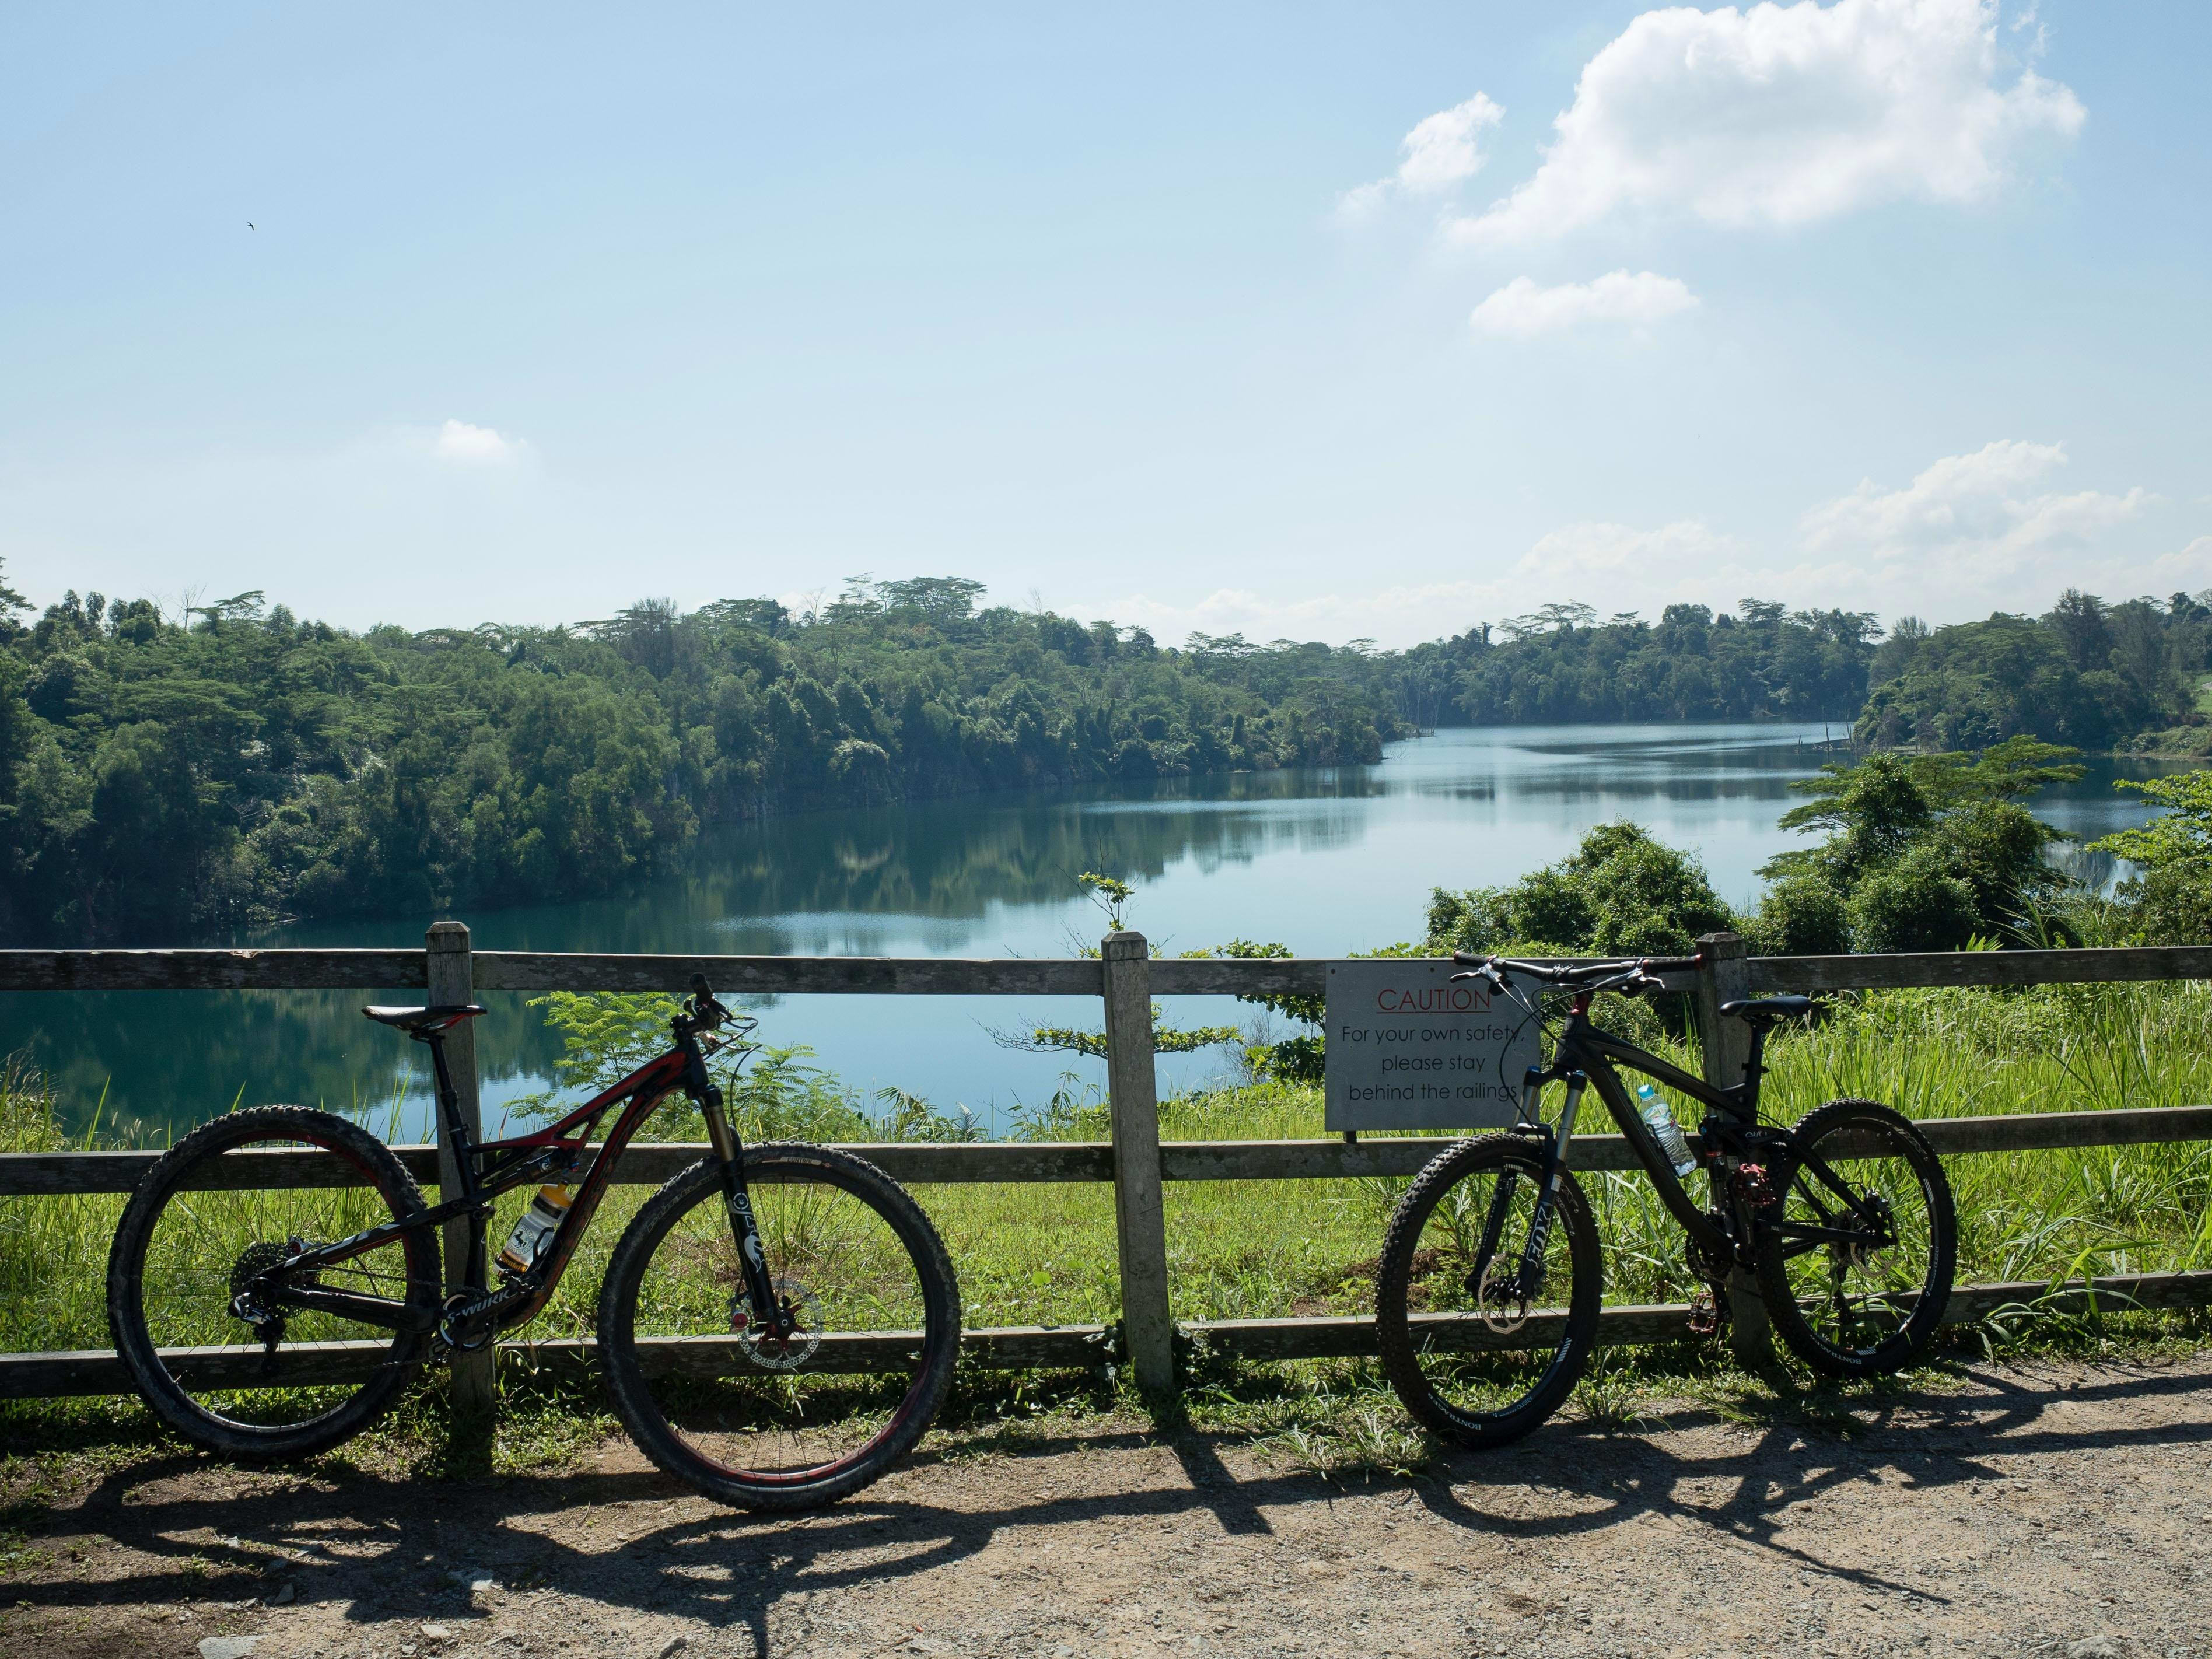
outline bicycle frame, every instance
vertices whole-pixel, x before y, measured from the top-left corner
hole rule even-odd
[[[747,1290],[756,1310],[775,1307],[743,1171],[742,1143],[724,1114],[721,1092],[708,1078],[696,1035],[678,1022],[677,1047],[645,1064],[558,1121],[529,1135],[486,1142],[474,1141],[464,1123],[439,1033],[428,1032],[446,1132],[458,1165],[460,1193],[403,1221],[392,1221],[287,1258],[280,1273],[307,1272],[356,1258],[411,1231],[465,1218],[471,1227],[461,1307],[447,1306],[426,1320],[398,1301],[278,1280],[265,1291],[270,1301],[282,1306],[319,1310],[392,1329],[453,1329],[490,1312],[497,1317],[471,1346],[535,1316],[550,1299],[633,1135],[672,1094],[682,1090],[699,1103],[722,1173],[725,1197]],[[531,1268],[494,1290],[487,1285],[486,1242],[493,1200],[523,1185],[571,1177],[591,1147],[589,1137],[602,1115],[627,1102],[592,1158],[567,1212]]]
[[[1756,1080],[1733,1089],[1717,1089],[1630,1042],[1589,1025],[1580,999],[1558,1042],[1552,1072],[1568,1082],[1571,1091],[1578,1076],[1594,1086],[1668,1211],[1708,1255],[1733,1255],[1735,1240],[1716,1226],[1675,1174],[1673,1163],[1637,1109],[1616,1066],[1620,1065],[1705,1104],[1710,1110],[1697,1139],[1708,1149],[1701,1162],[1717,1157],[1724,1169],[1729,1160],[1743,1160],[1756,1127]],[[1567,1147],[1559,1145],[1556,1155],[1564,1162]]]
[[[1740,1164],[1764,1162],[1772,1149],[1792,1147],[1792,1132],[1757,1121],[1764,1044],[1756,1036],[1742,1083],[1717,1087],[1625,1040],[1593,1027],[1587,1016],[1591,994],[1577,991],[1558,1038],[1552,1066],[1528,1073],[1524,1081],[1524,1115],[1541,1127],[1530,1092],[1553,1080],[1567,1084],[1569,1103],[1551,1137],[1544,1178],[1547,1199],[1565,1160],[1583,1091],[1593,1085],[1669,1212],[1710,1261],[1735,1260],[1748,1267],[1752,1217],[1723,1208],[1719,1200],[1736,1200],[1723,1182]],[[1694,1143],[1717,1200],[1711,1212],[1700,1208],[1676,1174],[1670,1158],[1636,1108],[1620,1074],[1619,1066],[1645,1076],[1709,1108]],[[1882,1222],[1821,1160],[1799,1153],[1800,1164],[1857,1216],[1878,1227]],[[1826,1242],[1864,1243],[1864,1232],[1769,1221],[1791,1240],[1793,1255]],[[1540,1261],[1544,1238],[1534,1230],[1528,1260]],[[1725,1230],[1714,1222],[1714,1212],[1729,1216],[1733,1224]]]

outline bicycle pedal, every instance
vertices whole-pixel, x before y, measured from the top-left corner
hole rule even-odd
[[[1717,1299],[1710,1290],[1701,1290],[1693,1296],[1689,1308],[1688,1328],[1692,1336],[1708,1337],[1717,1334],[1720,1323],[1720,1311]]]

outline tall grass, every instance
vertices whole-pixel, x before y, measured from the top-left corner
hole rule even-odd
[[[1779,1036],[1770,1048],[1767,1111],[1790,1121],[1827,1098],[1863,1095],[1919,1117],[2212,1103],[2212,988],[2193,984],[1879,993],[1837,1001],[1816,1027]],[[2056,1279],[2091,1273],[2199,1267],[2212,1260],[2212,1147],[2181,1145],[1962,1157],[1949,1161],[1962,1226],[1960,1280]],[[1166,1199],[1175,1311],[1183,1320],[1369,1311],[1374,1262],[1401,1181],[1176,1182]],[[1111,1189],[1085,1184],[935,1185],[917,1191],[951,1246],[970,1326],[1109,1322],[1119,1316]],[[99,1195],[0,1199],[0,1349],[23,1350],[106,1346],[103,1273],[121,1198]],[[1617,1302],[1682,1299],[1693,1287],[1679,1232],[1640,1175],[1584,1176],[1606,1237],[1607,1297]],[[1300,1138],[1323,1133],[1318,1091],[1263,1081],[1171,1099],[1161,1108],[1166,1139]],[[600,1272],[642,1189],[616,1188],[534,1334],[587,1334]],[[15,1070],[0,1077],[0,1149],[33,1152],[118,1143],[112,1131],[67,1136],[38,1080]],[[1029,1121],[1037,1139],[1100,1139],[1105,1115],[1097,1103],[1065,1096]],[[507,1224],[526,1195],[512,1194],[496,1224]],[[1695,1050],[1677,1044],[1674,1058],[1694,1068]]]

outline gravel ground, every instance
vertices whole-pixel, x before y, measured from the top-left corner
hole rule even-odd
[[[989,1449],[940,1437],[878,1488],[825,1514],[778,1522],[731,1514],[675,1489],[618,1442],[578,1470],[467,1484],[243,1474],[196,1458],[139,1464],[17,1511],[0,1582],[0,1652],[51,1659],[112,1654],[191,1656],[684,1655],[1453,1655],[2045,1654],[2065,1659],[2212,1655],[2212,1357],[2142,1368],[1971,1367],[1946,1391],[1917,1393],[1812,1425],[1737,1421],[1686,1403],[1630,1430],[1558,1423],[1509,1452],[1452,1459],[1428,1480],[1317,1476],[1267,1450],[1196,1433],[1167,1443],[1132,1421],[1053,1426]]]

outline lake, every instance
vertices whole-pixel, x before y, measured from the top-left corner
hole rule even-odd
[[[1753,902],[1760,862],[1806,840],[1776,823],[1796,799],[1787,787],[1832,756],[1820,724],[1454,729],[1390,745],[1376,766],[1279,771],[1042,793],[967,797],[900,807],[799,814],[710,837],[687,870],[605,899],[462,915],[477,949],[824,955],[996,957],[1070,955],[1106,926],[1074,878],[1097,869],[1137,884],[1127,921],[1170,953],[1241,939],[1280,941],[1301,955],[1332,955],[1419,937],[1431,888],[1499,884],[1565,854],[1590,824],[1626,817],[1699,854],[1724,898]],[[243,1103],[290,1101],[359,1112],[395,1139],[422,1139],[428,1104],[418,1049],[360,1018],[361,993],[0,994],[0,1052],[21,1050],[56,1083],[72,1120],[136,1121],[158,1136]],[[1103,1063],[1001,1048],[993,1030],[1097,1023],[1096,1000],[840,996],[778,999],[757,1006],[766,1041],[805,1044],[848,1086],[905,1089],[945,1109],[964,1103],[998,1133],[1059,1088],[1097,1089]],[[477,1035],[488,1127],[508,1103],[544,1089],[559,1045],[520,994],[489,994]],[[2045,793],[2035,809],[2085,840],[2148,816],[2113,781],[2170,769],[2100,759],[2080,783]],[[418,945],[429,917],[294,927],[235,941],[264,946]],[[1168,1006],[1173,1024],[1245,1025],[1259,1012],[1226,999],[1188,999]],[[1163,1058],[1163,1088],[1202,1083],[1230,1068],[1220,1050]]]

